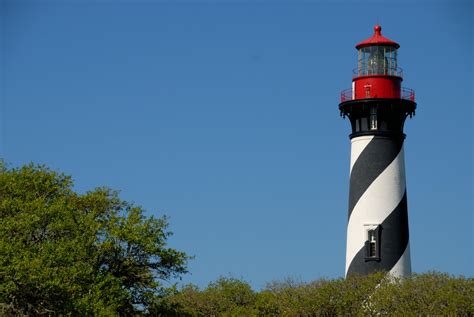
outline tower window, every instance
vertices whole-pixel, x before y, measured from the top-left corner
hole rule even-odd
[[[378,129],[377,114],[377,109],[374,107],[370,109],[370,130],[376,130]]]
[[[365,91],[365,98],[370,98],[371,96],[371,85],[364,85]]]
[[[367,239],[365,245],[366,252],[365,261],[381,261],[381,225],[365,225],[366,235],[367,233]]]
[[[369,233],[369,257],[376,257],[376,243],[375,234],[375,230],[370,230]]]

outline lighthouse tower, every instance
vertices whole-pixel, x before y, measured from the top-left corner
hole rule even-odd
[[[348,216],[346,262],[346,276],[353,273],[368,274],[377,271],[385,271],[397,276],[407,276],[411,274],[406,182],[405,177],[404,150],[403,145],[405,137],[403,130],[405,119],[414,115],[416,106],[414,90],[401,87],[403,76],[402,71],[397,62],[397,51],[399,44],[381,35],[382,26],[376,25],[372,37],[355,45],[358,52],[358,65],[353,72],[352,88],[342,91],[339,107],[342,116],[349,118],[352,130],[350,135],[351,145],[349,204]]]

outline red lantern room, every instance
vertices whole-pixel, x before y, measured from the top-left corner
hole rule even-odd
[[[383,98],[408,99],[414,102],[414,92],[409,89],[402,89],[401,85],[403,73],[397,62],[397,50],[401,45],[381,35],[382,28],[379,24],[374,27],[374,35],[371,37],[357,44],[356,48],[358,52],[358,67],[353,70],[353,81],[351,89],[345,90],[341,93],[341,102],[350,100],[374,98]]]
[[[352,137],[363,135],[403,135],[403,127],[406,117],[414,114],[416,109],[415,94],[413,90],[400,87],[403,79],[402,70],[398,67],[397,54],[399,44],[381,35],[382,26],[376,25],[374,29],[374,35],[368,39],[357,44],[356,48],[358,52],[358,66],[353,70],[352,88],[342,91],[339,107],[340,112],[343,117],[349,117],[352,127]]]

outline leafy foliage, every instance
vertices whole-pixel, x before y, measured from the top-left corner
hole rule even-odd
[[[254,292],[247,283],[231,278],[221,278],[201,291],[195,286],[189,285],[155,302],[152,308],[153,314],[159,316],[348,316],[408,316],[433,315],[472,316],[474,312],[474,278],[452,277],[446,274],[431,272],[424,274],[415,274],[412,278],[402,279],[390,278],[381,272],[368,276],[352,276],[346,279],[327,280],[323,279],[308,283],[299,283],[292,280],[271,283],[260,292]]]
[[[176,277],[186,272],[187,254],[166,247],[166,242],[171,233],[167,229],[167,218],[145,217],[143,209],[120,199],[117,192],[102,187],[82,195],[73,191],[73,183],[70,177],[54,172],[43,166],[28,165],[17,169],[8,169],[0,160],[0,242],[0,315],[30,315],[49,314],[98,315],[133,314],[145,311],[154,299],[166,293],[161,281]]]
[[[178,290],[176,286],[164,287],[162,282],[186,273],[187,254],[165,246],[170,234],[166,218],[145,217],[141,208],[120,199],[117,192],[102,187],[85,194],[74,193],[72,179],[42,166],[30,165],[10,170],[0,161],[0,316],[42,315],[115,316],[145,315],[158,316],[406,316],[432,315],[474,316],[474,279],[433,272],[418,274],[406,279],[397,279],[380,272],[369,276],[351,276],[346,279],[321,279],[307,284],[289,279],[282,282],[273,282],[259,292],[255,291],[244,281],[232,278],[221,278],[201,290],[192,284]]]
[[[152,315],[171,316],[246,316],[252,311],[251,308],[254,304],[256,299],[256,294],[247,283],[234,278],[221,278],[214,282],[210,283],[205,290],[201,291],[194,285],[185,286],[180,292],[176,292],[170,296],[157,302],[151,311]]]

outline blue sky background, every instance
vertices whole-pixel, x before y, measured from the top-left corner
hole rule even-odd
[[[339,92],[351,86],[351,71],[356,65],[356,43],[371,36],[377,21],[383,26],[382,34],[400,43],[399,64],[404,70],[404,86],[415,89],[418,106],[417,116],[406,123],[406,162],[413,271],[435,270],[472,276],[473,270],[473,27],[473,4],[469,1],[422,1],[418,2],[368,1],[44,1],[3,1],[0,10],[1,27],[0,156],[15,167],[32,161],[72,175],[80,192],[104,185],[121,190],[122,197],[143,206],[149,214],[170,216],[171,246],[196,256],[182,282],[202,286],[222,275],[245,278],[257,289],[269,282],[290,277],[308,281],[322,277],[341,277],[344,273],[350,144],[348,121],[338,117]]]

